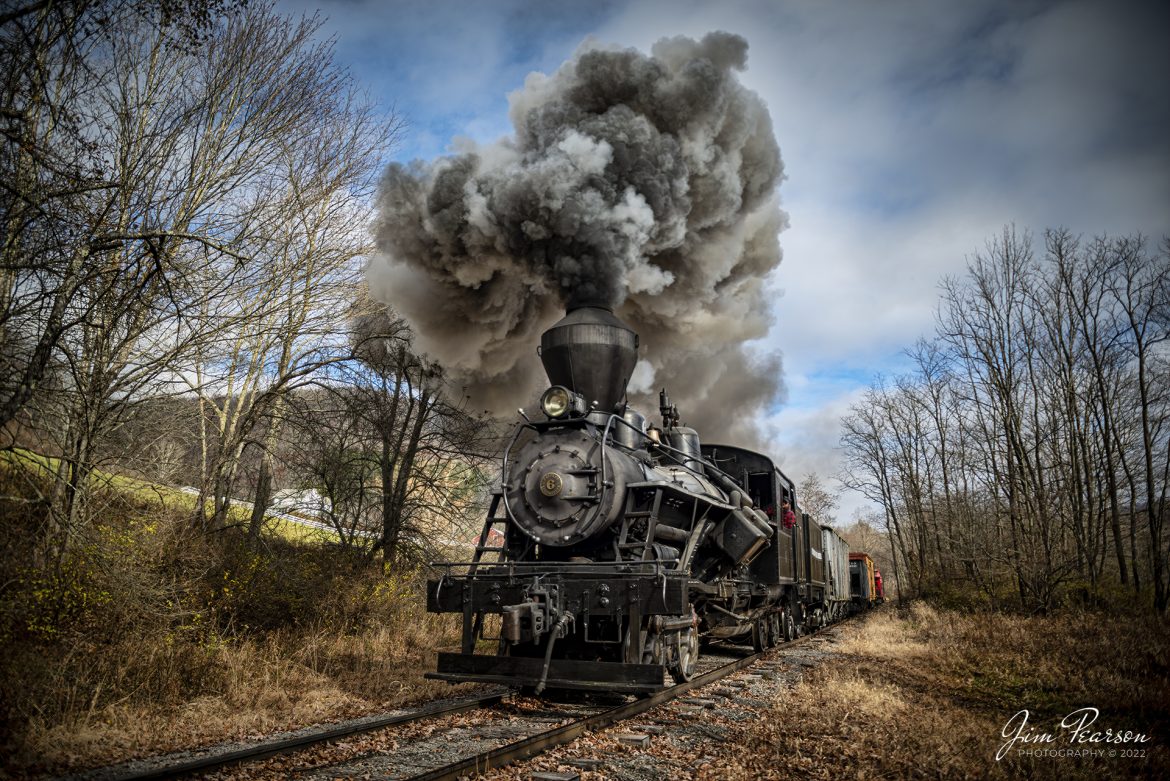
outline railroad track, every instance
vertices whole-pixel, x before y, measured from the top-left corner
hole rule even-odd
[[[219,770],[228,767],[297,751],[334,740],[392,727],[496,705],[514,694],[513,689],[504,689],[461,700],[443,701],[400,713],[354,720],[322,729],[301,730],[291,736],[226,751],[208,749],[203,752],[182,752],[185,756],[169,761],[164,757],[126,763],[62,777],[57,781],[86,781],[90,779],[105,781],[159,781]]]
[[[814,633],[760,653],[734,648],[709,649],[699,658],[700,672],[689,682],[677,684],[652,695],[610,707],[593,699],[580,703],[553,703],[520,697],[512,689],[429,706],[394,715],[354,721],[321,730],[305,730],[293,736],[232,750],[169,762],[136,763],[134,767],[116,766],[69,777],[71,781],[152,781],[196,775],[220,779],[284,778],[323,779],[345,777],[376,777],[418,781],[451,781],[508,765],[571,742],[580,737],[634,717],[754,665],[775,650],[792,649],[818,636]],[[318,747],[315,760],[293,768],[277,757]],[[377,732],[385,734],[363,746],[360,735]],[[461,746],[471,749],[451,761],[444,757]]]

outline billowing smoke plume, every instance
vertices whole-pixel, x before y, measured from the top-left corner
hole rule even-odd
[[[381,185],[376,235],[379,253],[368,269],[372,293],[396,307],[415,327],[420,346],[467,386],[476,404],[502,411],[516,408],[546,383],[535,352],[540,333],[576,303],[608,306],[640,333],[643,359],[631,383],[631,400],[647,413],[657,410],[656,388],[666,386],[688,422],[710,439],[745,441],[745,417],[782,392],[779,356],[749,357],[742,343],[765,335],[770,324],[763,277],[780,263],[778,234],[787,222],[774,193],[784,171],[766,107],[735,75],[746,66],[747,41],[727,33],[711,33],[699,41],[679,37],[658,42],[650,54],[586,45],[553,75],[533,74],[510,98],[515,137],[431,162],[389,166]]]

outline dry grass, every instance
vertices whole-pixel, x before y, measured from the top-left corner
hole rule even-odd
[[[453,693],[453,688],[421,677],[435,666],[436,648],[458,643],[458,617],[426,614],[422,572],[398,571],[388,576],[358,555],[330,546],[298,544],[275,534],[255,545],[231,531],[210,534],[191,528],[190,507],[173,504],[127,480],[97,489],[91,499],[95,517],[59,549],[46,534],[44,461],[14,461],[11,452],[0,459],[0,611],[0,778],[58,774],[140,756],[384,710]]]
[[[269,632],[265,637],[202,646],[138,638],[85,660],[76,658],[38,667],[50,679],[39,682],[38,690],[59,689],[61,701],[43,716],[29,719],[6,761],[8,772],[20,776],[45,773],[54,774],[197,745],[213,743],[371,713],[453,694],[459,690],[422,677],[434,665],[435,645],[458,640],[454,622],[409,609],[398,620],[349,635],[326,630]],[[93,708],[86,701],[96,702],[104,685],[127,693],[117,701]]]
[[[837,647],[845,656],[813,670],[795,689],[778,697],[774,712],[742,729],[735,737],[728,765],[720,768],[718,778],[902,779],[1063,778],[1170,778],[1170,676],[1170,634],[1163,619],[1082,614],[1031,618],[993,614],[959,614],[917,604],[901,615],[889,608],[847,630]],[[1150,736],[1145,758],[1020,756],[1013,751],[997,762],[1006,722],[1021,709],[1029,709],[1031,726],[1055,734],[1056,744],[1021,747],[1068,749],[1067,733],[1056,728],[1061,718],[1086,705],[1101,710],[1095,728],[1138,731]],[[1080,748],[1125,749],[1099,744]]]

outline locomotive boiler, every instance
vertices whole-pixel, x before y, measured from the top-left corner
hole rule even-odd
[[[450,681],[500,682],[541,691],[546,687],[641,692],[664,688],[666,673],[679,682],[693,677],[702,639],[748,639],[761,650],[835,614],[834,583],[848,575],[833,572],[821,550],[837,536],[800,513],[791,529],[777,520],[783,501],[797,508],[791,483],[767,456],[742,448],[701,443],[698,431],[685,426],[665,390],[660,395],[660,427],[626,404],[626,389],[637,360],[638,336],[607,308],[580,305],[542,335],[539,353],[551,385],[539,401],[543,420],[526,419],[518,425],[504,451],[501,475],[472,562],[439,564],[441,575],[428,583],[428,611],[462,613],[461,651],[439,654],[437,671],[427,676]]]

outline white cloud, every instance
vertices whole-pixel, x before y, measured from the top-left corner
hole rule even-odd
[[[826,477],[840,471],[837,420],[860,395],[867,371],[896,371],[899,350],[931,331],[940,278],[964,272],[967,258],[1008,222],[1037,231],[1062,225],[1088,234],[1142,232],[1158,235],[1170,229],[1170,137],[1166,133],[1170,101],[1164,73],[1169,70],[1167,13],[1151,4],[1109,5],[1091,2],[942,4],[934,3],[651,3],[630,4],[598,36],[643,48],[661,36],[725,29],[745,35],[751,44],[746,84],[760,92],[770,107],[789,177],[780,190],[792,227],[780,237],[786,259],[774,277],[776,323],[768,340],[784,352],[790,405],[770,420],[781,461],[795,479],[812,470]],[[848,374],[835,386],[815,379],[829,370]],[[843,512],[865,502],[851,495]]]

